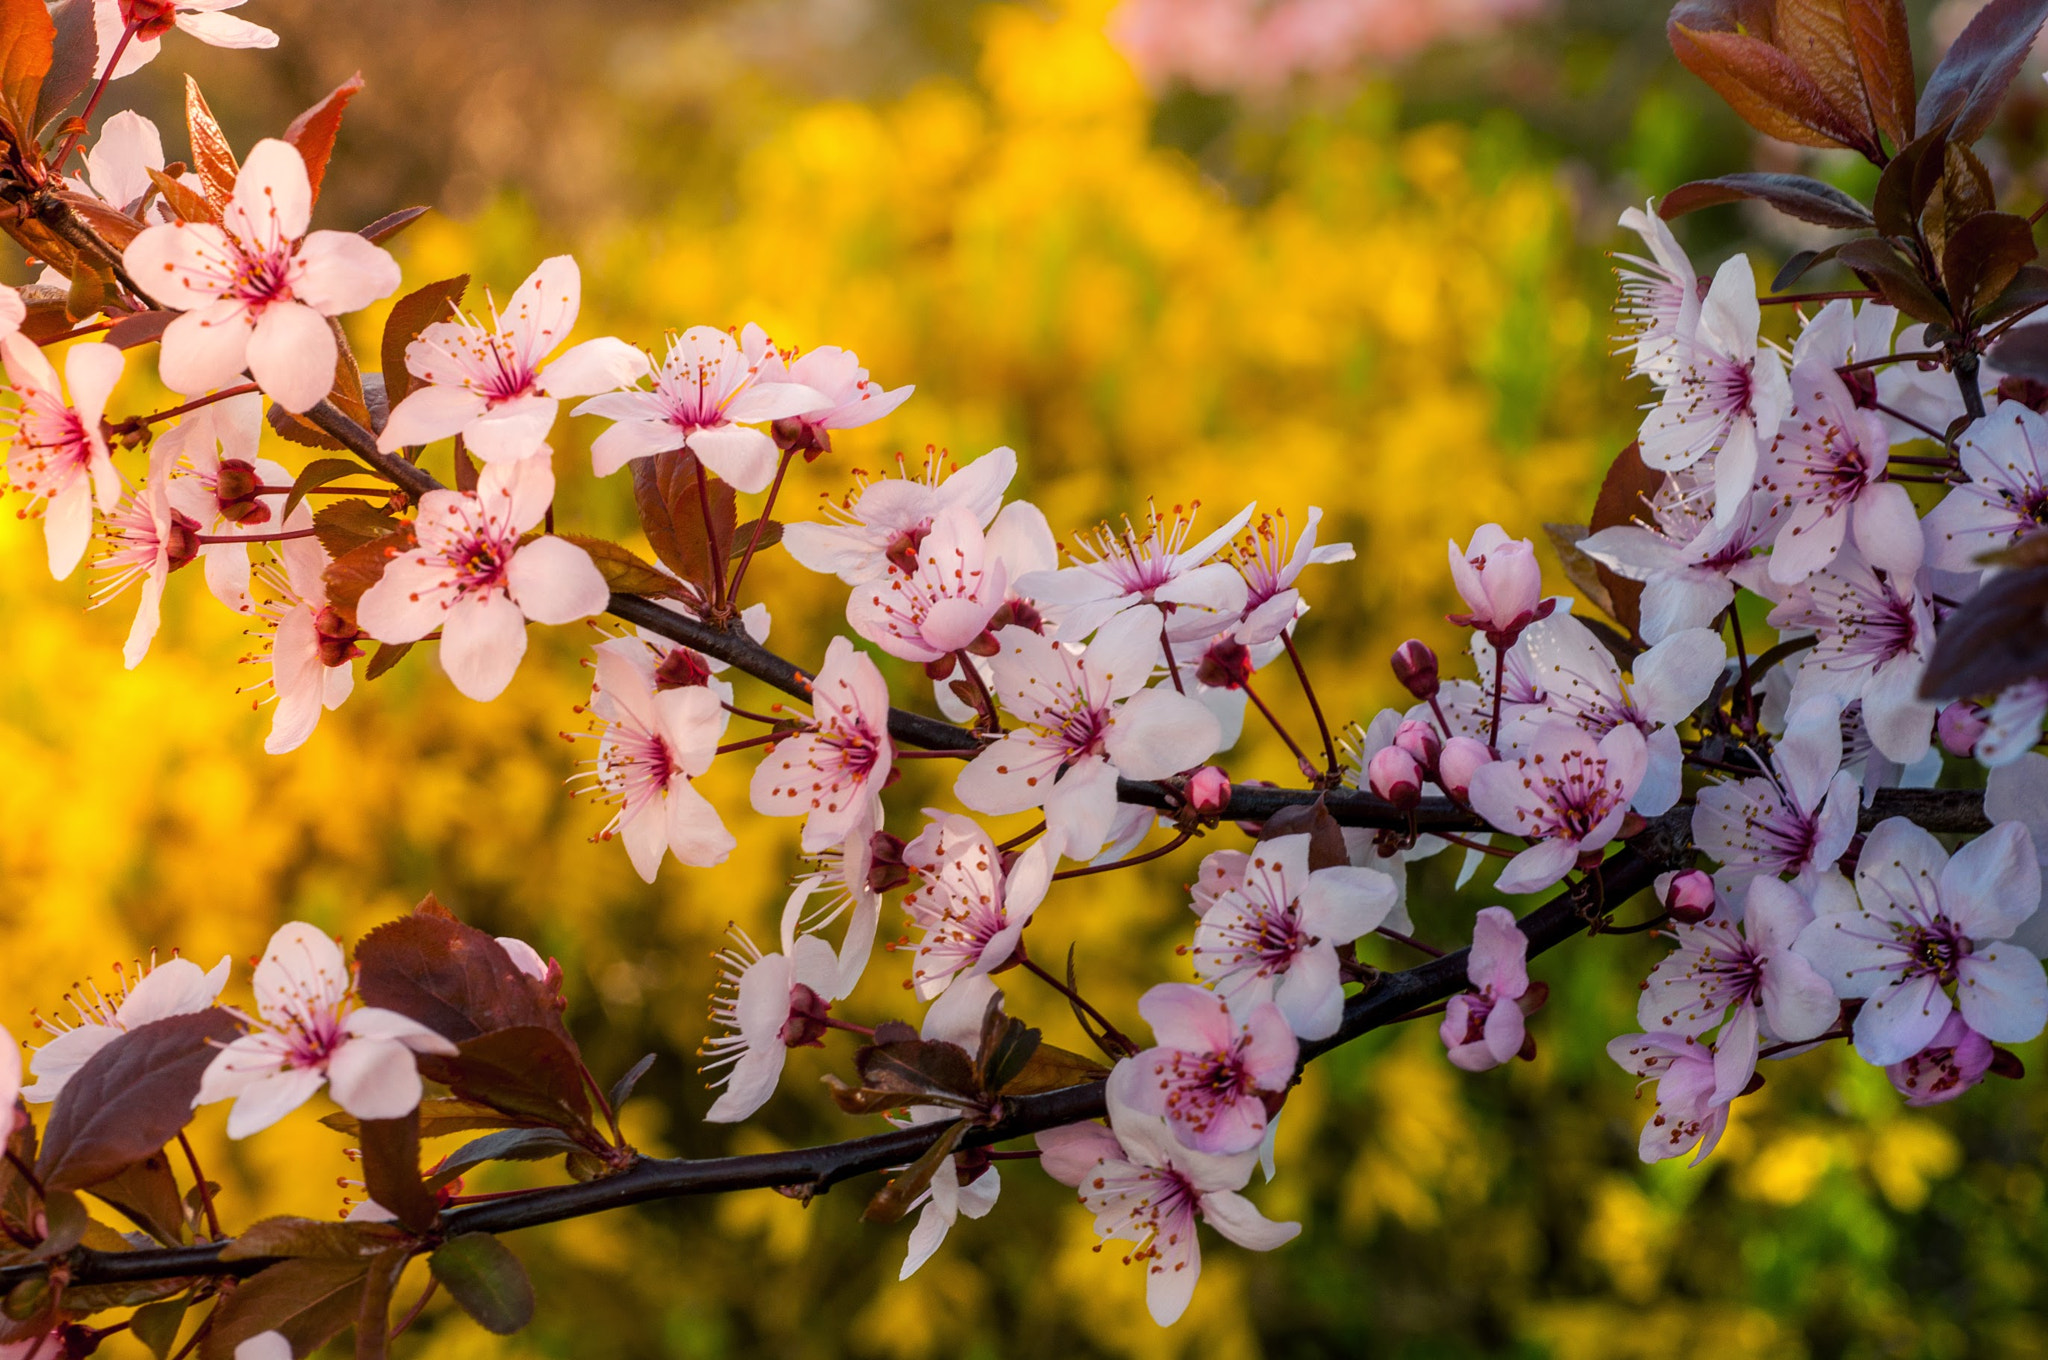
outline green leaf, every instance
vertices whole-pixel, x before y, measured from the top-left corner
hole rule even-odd
[[[321,458],[309,462],[295,478],[280,516],[280,520],[288,520],[294,510],[310,491],[364,472],[364,465],[354,458]]]
[[[176,1342],[190,1304],[188,1298],[174,1298],[150,1304],[139,1309],[131,1319],[130,1332],[159,1360],[166,1360]]]
[[[451,278],[429,283],[399,299],[386,322],[380,346],[380,355],[387,399],[394,410],[410,389],[411,376],[405,360],[406,349],[428,325],[453,318],[470,280],[466,273]]]
[[[462,1309],[484,1329],[498,1336],[512,1335],[530,1323],[535,1306],[531,1282],[517,1258],[492,1235],[476,1233],[453,1237],[429,1256],[430,1271]]]
[[[217,1008],[144,1024],[116,1037],[70,1079],[56,1102],[46,1128],[38,1173],[47,1190],[72,1190],[92,1187],[157,1152],[189,1122],[203,1075],[222,1045],[240,1033],[240,1024],[227,1012]]]
[[[400,1228],[385,1223],[355,1223],[277,1215],[256,1222],[222,1248],[221,1259],[231,1261],[273,1258],[300,1258],[333,1261],[356,1261],[369,1259],[409,1240]]]

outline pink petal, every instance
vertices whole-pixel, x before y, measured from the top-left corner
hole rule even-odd
[[[531,394],[490,406],[470,422],[462,432],[467,446],[482,463],[495,464],[528,459],[542,452],[558,413],[559,403],[551,397]]]
[[[338,344],[328,321],[312,308],[295,302],[273,302],[264,308],[248,341],[246,352],[250,373],[264,392],[291,413],[303,412],[326,397],[335,384]]]
[[[326,1079],[320,1071],[308,1069],[280,1070],[247,1086],[236,1098],[228,1118],[226,1132],[230,1139],[240,1140],[267,1129],[300,1107],[320,1089]]]
[[[1159,1043],[1168,1048],[1194,1052],[1220,1051],[1229,1048],[1236,1038],[1236,1028],[1222,999],[1213,992],[1192,984],[1162,983],[1154,986],[1141,997],[1138,1006],[1141,1015],[1152,1028]]]
[[[279,39],[276,33],[245,20],[224,14],[183,11],[178,14],[175,24],[180,30],[211,46],[232,49],[264,49],[277,47]]]
[[[180,394],[197,395],[232,384],[248,365],[248,350],[256,321],[240,301],[201,299],[199,310],[188,311],[170,322],[161,340],[158,371],[164,384]],[[331,385],[333,367],[331,355],[327,373]]]
[[[426,445],[462,432],[487,409],[487,398],[469,389],[451,385],[430,384],[413,388],[392,412],[378,440],[379,450],[393,453],[402,447]]]
[[[529,368],[537,368],[542,360],[569,336],[580,308],[580,271],[575,259],[567,254],[546,258],[510,297],[500,319],[503,331],[516,338],[518,350],[526,358]]]
[[[507,586],[520,611],[530,620],[546,624],[564,624],[605,612],[611,591],[586,550],[559,537],[544,536],[520,547],[506,567]]]
[[[138,234],[123,251],[123,265],[164,307],[191,312],[215,302],[232,279],[232,250],[221,227],[210,223],[174,223],[151,227]]]
[[[305,163],[295,146],[274,137],[256,142],[242,163],[229,206],[224,210],[222,226],[231,236],[264,249],[278,249],[304,235],[310,222],[311,190]]]
[[[646,353],[625,341],[610,337],[601,337],[575,345],[547,365],[542,376],[542,385],[547,395],[560,399],[589,396],[632,385],[649,374],[650,361]]]
[[[363,1120],[400,1118],[417,1108],[424,1091],[412,1050],[397,1041],[379,1038],[351,1038],[342,1043],[329,1057],[328,1076],[334,1100],[347,1112]]]
[[[310,233],[298,247],[289,280],[295,298],[328,317],[360,310],[396,291],[403,279],[396,260],[385,250],[354,232],[322,230]]]
[[[442,626],[454,598],[453,587],[446,584],[446,565],[430,560],[424,552],[417,551],[389,561],[381,578],[360,597],[357,610],[358,627],[380,642],[401,643],[417,641]]]
[[[480,702],[495,699],[509,684],[527,647],[525,620],[520,608],[505,594],[494,590],[460,599],[448,611],[443,622],[440,652],[441,666],[459,692]]]
[[[1123,776],[1134,779],[1158,779],[1194,767],[1214,753],[1221,739],[1220,725],[1210,711],[1193,697],[1165,689],[1152,689],[1134,695],[1117,710],[1105,743],[1111,759]]]
[[[591,447],[594,474],[600,477],[608,476],[635,459],[679,448],[685,443],[683,434],[670,424],[621,419],[598,435]],[[790,525],[784,542],[799,529],[815,529],[823,526]]]
[[[700,429],[689,434],[688,447],[715,474],[731,484],[737,491],[750,494],[765,490],[771,481],[779,455],[773,440],[764,432],[744,426],[725,426],[713,429]]]

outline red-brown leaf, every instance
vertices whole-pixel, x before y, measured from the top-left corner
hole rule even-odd
[[[359,1136],[363,1157],[365,1187],[371,1199],[394,1214],[401,1225],[418,1233],[431,1229],[440,1212],[435,1196],[424,1187],[420,1165],[420,1115],[416,1107],[409,1115],[396,1119],[362,1121]]]
[[[221,1045],[240,1033],[239,1023],[218,1008],[144,1024],[115,1038],[72,1076],[55,1104],[45,1134],[37,1172],[47,1190],[77,1190],[105,1180],[158,1151],[190,1122],[203,1075]]]
[[[2018,683],[2048,675],[2048,566],[2005,570],[1987,579],[1980,589],[1945,621],[1935,637],[1934,649],[1920,686],[1921,698],[1937,701],[1964,696],[1989,695]]]
[[[449,917],[416,913],[376,928],[358,944],[355,957],[360,970],[359,991],[364,1003],[400,1012],[457,1043],[491,1032],[521,1026],[544,1028],[574,1048],[562,1023],[554,994],[545,983],[519,970],[492,936]]]
[[[344,110],[352,98],[365,87],[359,70],[315,105],[294,119],[285,132],[285,139],[297,149],[305,162],[313,201],[317,203],[324,177],[341,124]]]
[[[1768,135],[1800,145],[1872,150],[1876,144],[1865,123],[1835,106],[1823,89],[1792,57],[1755,33],[1759,28],[1738,17],[1738,6],[1689,0],[1675,8],[1667,26],[1667,37],[1679,61],[1724,98],[1741,118]],[[1747,31],[1735,31],[1739,22]]]
[[[225,135],[214,118],[196,82],[188,75],[186,81],[186,113],[195,169],[200,176],[206,196],[217,210],[224,209],[230,200],[239,171],[239,164]]]
[[[1914,68],[1907,17],[1902,0],[1843,0],[1858,67],[1869,105],[1879,128],[1897,149],[1911,142],[1917,134]]]
[[[494,1031],[462,1042],[458,1056],[422,1055],[419,1061],[422,1074],[449,1087],[456,1096],[512,1115],[511,1123],[529,1122],[561,1128],[598,1142],[577,1054],[556,1028],[529,1025]]]
[[[427,284],[400,298],[389,315],[381,338],[380,353],[387,400],[394,410],[410,389],[411,377],[405,361],[405,350],[427,326],[451,318],[460,304],[469,280],[467,273]]]
[[[1933,71],[1921,93],[1917,113],[1919,125],[1925,129],[1951,120],[1950,137],[1965,144],[1975,140],[1987,128],[2048,16],[2048,0],[1991,0],[1968,24]]]
[[[1700,209],[1743,200],[1759,200],[1798,220],[1838,229],[1866,229],[1874,225],[1871,213],[1863,204],[1833,186],[1804,176],[1772,173],[1737,173],[1685,184],[1667,193],[1659,203],[1659,214],[1668,220]]]
[[[1964,221],[1947,240],[1942,256],[1944,280],[1956,313],[1965,315],[1980,304],[1997,297],[2016,276],[2020,268],[2035,259],[2038,253],[2028,221],[2012,214],[1987,212]]]
[[[0,71],[0,99],[4,99],[9,120],[19,131],[24,142],[33,136],[42,85],[52,64],[56,35],[56,27],[44,0],[0,0]]]

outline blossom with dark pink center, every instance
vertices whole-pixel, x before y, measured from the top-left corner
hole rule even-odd
[[[1816,644],[1803,655],[1794,677],[1793,704],[1818,693],[1837,696],[1844,705],[1861,698],[1865,723],[1874,746],[1887,758],[1905,766],[1917,762],[1929,748],[1936,708],[1917,693],[1933,644],[1932,600],[1919,571],[1876,572],[1852,546],[1844,546],[1831,564],[1793,587],[1767,621],[1780,631],[1813,631]]]
[[[1256,1150],[1222,1157],[1189,1149],[1176,1140],[1167,1120],[1141,1111],[1133,1097],[1138,1075],[1135,1059],[1118,1064],[1108,1083],[1109,1127],[1090,1122],[1043,1131],[1037,1135],[1043,1169],[1057,1181],[1077,1188],[1082,1202],[1095,1216],[1095,1230],[1104,1239],[1132,1243],[1124,1263],[1144,1266],[1148,1309],[1157,1325],[1170,1326],[1186,1311],[1202,1268],[1195,1224],[1203,1221],[1237,1245],[1256,1251],[1272,1250],[1299,1235],[1300,1224],[1271,1222],[1240,1194],[1257,1162]]]
[[[1725,891],[1737,892],[1756,875],[1792,875],[1804,887],[1840,860],[1855,835],[1858,807],[1856,776],[1842,768],[1843,746],[1840,703],[1823,694],[1792,707],[1783,736],[1775,743],[1766,777],[1707,783],[1698,793],[1692,828],[1696,846],[1722,866],[1716,876]]]
[[[430,324],[406,347],[406,367],[419,381],[394,408],[378,439],[386,453],[456,435],[485,464],[529,458],[544,448],[563,399],[588,396],[637,381],[648,369],[647,355],[622,340],[605,336],[582,342],[549,359],[572,331],[581,307],[580,269],[572,256],[546,258],[512,294],[502,315],[493,304],[489,324],[465,317]]]
[[[1656,1083],[1655,1107],[1639,1138],[1639,1158],[1649,1164],[1679,1156],[1697,1146],[1695,1165],[1712,1151],[1726,1129],[1732,1102],[1715,1100],[1717,1081],[1712,1047],[1694,1037],[1668,1032],[1621,1035],[1608,1043],[1606,1052],[1617,1064],[1642,1079],[1637,1086]]]
[[[782,543],[794,559],[812,571],[833,573],[848,585],[861,585],[910,560],[942,511],[955,505],[971,511],[978,527],[988,529],[1018,468],[1014,451],[1000,447],[954,470],[938,456],[929,459],[921,475],[913,476],[898,458],[900,476],[869,479],[859,474],[855,490],[840,501],[827,500],[823,507],[826,522],[799,522],[788,525]]]
[[[247,0],[91,0],[100,72],[110,79],[125,77],[152,61],[159,51],[163,37],[175,29],[210,46],[232,49],[266,49],[278,46],[277,33],[223,12],[241,6]],[[124,48],[123,35],[132,29]]]
[[[351,661],[362,654],[359,630],[329,605],[325,577],[331,559],[316,537],[288,538],[275,544],[275,560],[253,569],[253,579],[263,584],[265,596],[253,605],[258,627],[251,631],[260,638],[268,636],[269,681],[276,706],[264,749],[271,754],[284,754],[299,747],[311,736],[323,711],[338,708],[354,690]],[[301,503],[285,526],[287,532],[311,526],[311,512]],[[265,660],[261,650],[251,661]]]
[[[846,610],[849,625],[861,636],[899,658],[924,664],[938,661],[982,639],[994,614],[1003,606],[1009,579],[1004,563],[988,555],[985,539],[972,511],[960,506],[941,511],[918,545],[884,575],[853,588]]]
[[[2010,937],[2036,913],[2041,897],[2041,872],[2032,838],[2022,822],[2005,822],[1950,855],[1930,833],[1902,818],[1891,818],[1869,833],[1855,872],[1858,908],[1823,912],[1799,934],[1796,947],[1843,998],[1864,999],[1854,1026],[1854,1045],[1864,1059],[1879,1066],[1902,1062],[1929,1045],[1955,1008],[1973,1030],[1996,1042],[2021,1042],[2037,1036],[2048,1021],[2048,980],[2037,957]]]
[[[809,459],[831,450],[831,430],[857,428],[884,418],[910,397],[915,389],[909,385],[887,390],[873,381],[854,353],[837,346],[825,346],[798,354],[770,349],[763,356],[757,380],[762,385],[791,384],[820,393],[827,404],[776,420],[774,428],[777,439],[785,447],[803,451]]]
[[[1255,1149],[1265,1135],[1271,1099],[1274,1109],[1293,1077],[1299,1045],[1285,1015],[1275,1003],[1248,994],[1235,1006],[1217,993],[1196,985],[1167,983],[1152,987],[1139,1002],[1140,1013],[1153,1028],[1157,1045],[1131,1057],[1130,1103],[1138,1112],[1164,1116],[1177,1139],[1196,1152],[1228,1154]]]
[[[1808,361],[1793,370],[1794,410],[1763,461],[1757,481],[1759,493],[1769,498],[1779,525],[1769,560],[1770,579],[1781,584],[1799,581],[1832,562],[1844,543],[1853,541],[1864,561],[1890,572],[1910,574],[1921,564],[1921,530],[1918,513],[1904,487],[1881,479],[1887,467],[1891,439],[1882,416],[1859,406],[1832,366],[1822,361]]]
[[[526,649],[526,622],[563,624],[604,612],[610,591],[585,548],[551,534],[521,542],[542,520],[554,496],[555,479],[545,456],[485,466],[474,493],[435,490],[422,497],[416,524],[419,548],[394,557],[358,603],[358,620],[363,630],[383,643],[413,643],[440,629],[440,664],[460,692],[481,702],[496,698],[510,682]]]
[[[784,952],[763,954],[743,930],[732,929],[734,944],[716,955],[721,971],[709,1016],[729,1032],[706,1039],[700,1050],[706,1073],[726,1069],[710,1085],[723,1089],[705,1117],[709,1122],[732,1123],[747,1119],[773,1095],[791,1047],[821,1046],[831,1003],[838,998],[836,954],[824,940],[807,934],[784,939]],[[792,922],[785,916],[785,932]]]
[[[1579,541],[1578,548],[1618,575],[1645,584],[1641,599],[1641,634],[1652,645],[1679,631],[1710,626],[1732,602],[1737,585],[1755,589],[1764,581],[1768,563],[1754,551],[1768,542],[1774,526],[1765,496],[1744,496],[1736,513],[1724,523],[1716,523],[1711,461],[1665,474],[1662,485],[1648,499],[1650,519],[1606,528]]]
[[[1647,769],[1647,748],[1641,732],[1630,723],[1615,727],[1596,742],[1574,723],[1555,721],[1544,726],[1517,754],[1480,769],[1472,778],[1469,796],[1472,808],[1497,829],[1528,838],[1535,843],[1509,861],[1497,881],[1501,892],[1531,893],[1560,881],[1584,855],[1602,850],[1620,828]]]
[[[427,1027],[395,1011],[356,1004],[352,972],[335,940],[309,925],[295,921],[275,932],[253,977],[258,1015],[242,1017],[251,1030],[222,1048],[204,1073],[194,1106],[234,1100],[227,1124],[228,1137],[238,1140],[270,1127],[327,1085],[342,1110],[363,1120],[396,1119],[415,1109],[424,1093],[414,1054],[455,1055],[456,1045]]]
[[[1251,852],[1219,851],[1204,858],[1194,893],[1195,907],[1203,914],[1190,951],[1196,973],[1229,1003],[1244,1009],[1257,1000],[1275,1001],[1298,1038],[1321,1039],[1335,1033],[1342,1019],[1343,995],[1339,950],[1383,924],[1400,892],[1393,878],[1374,869],[1336,865],[1310,872],[1308,834],[1263,840]]]
[[[976,977],[1010,966],[1018,952],[1024,929],[1045,897],[1056,862],[1056,847],[1045,837],[1021,853],[1007,866],[992,837],[972,819],[955,814],[931,812],[929,825],[903,849],[903,862],[917,874],[917,883],[904,894],[903,905],[914,927],[922,931],[911,972],[911,986],[920,999],[936,998],[958,977]]]
[[[126,270],[164,306],[181,312],[162,335],[159,367],[164,384],[181,393],[200,394],[228,385],[246,369],[266,394],[290,411],[303,412],[325,397],[334,383],[338,346],[328,318],[361,309],[395,291],[402,277],[390,254],[353,231],[307,231],[313,198],[304,159],[289,142],[266,138],[249,151],[220,222],[177,222],[150,227],[136,236],[123,253]]]
[[[1155,635],[1162,627],[1170,642],[1202,642],[1231,627],[1249,600],[1246,580],[1231,563],[1213,560],[1248,522],[1257,507],[1249,505],[1208,535],[1191,543],[1199,502],[1163,516],[1152,506],[1142,528],[1125,521],[1120,528],[1105,523],[1091,533],[1077,535],[1072,545],[1073,566],[1029,575],[1017,582],[1018,591],[1037,602],[1059,641],[1078,643],[1126,611],[1149,605],[1159,612],[1152,625]]]
[[[1953,489],[1922,521],[1929,565],[1940,570],[1971,574],[1983,570],[1982,555],[2007,547],[2015,540],[2048,524],[2048,419],[2020,401],[2002,401],[1959,440],[1955,450],[1968,482]]]
[[[879,824],[880,794],[892,769],[894,747],[887,730],[889,703],[887,684],[872,660],[841,636],[829,643],[824,664],[811,682],[813,716],[808,726],[776,743],[754,772],[750,798],[755,811],[772,816],[805,815],[802,849],[814,854],[843,842],[854,827]]]
[[[143,488],[123,499],[102,525],[106,547],[93,566],[101,575],[94,587],[92,607],[104,605],[133,585],[139,585],[137,612],[124,648],[124,663],[132,670],[142,661],[160,625],[162,596],[170,572],[190,564],[199,554],[200,515],[210,514],[214,498],[194,478],[174,476],[177,446],[161,444],[153,451]]]
[[[123,351],[107,343],[74,344],[65,357],[70,396],[68,400],[54,368],[33,341],[11,332],[0,339],[7,377],[19,402],[13,443],[6,458],[7,479],[42,507],[49,568],[56,579],[65,579],[77,567],[91,538],[94,510],[110,513],[121,499],[122,478],[114,466],[101,424],[107,401],[124,368]],[[10,289],[0,296],[20,308],[19,296]]]
[[[769,484],[780,456],[772,438],[754,425],[832,406],[832,398],[799,382],[772,379],[765,370],[772,347],[758,326],[749,325],[740,341],[715,327],[697,326],[671,337],[667,357],[653,373],[653,391],[633,387],[598,394],[576,408],[576,414],[594,414],[615,421],[591,446],[596,474],[605,477],[635,458],[686,448],[710,471],[744,493],[762,492]],[[778,356],[771,368],[785,374]],[[638,372],[624,381],[638,382]]]
[[[1631,355],[1631,371],[1649,378],[1660,387],[1668,386],[1680,369],[1678,357],[1680,337],[1691,335],[1697,324],[1701,301],[1697,271],[1651,202],[1643,208],[1630,207],[1623,212],[1618,224],[1642,237],[1651,257],[1615,253],[1619,297],[1615,309],[1622,324],[1621,351]]]
[[[1231,633],[1235,641],[1249,648],[1272,642],[1287,632],[1307,609],[1296,583],[1308,566],[1352,561],[1356,555],[1350,543],[1318,544],[1317,539],[1322,510],[1310,506],[1306,526],[1290,550],[1290,530],[1285,515],[1265,516],[1232,555],[1247,585],[1247,596],[1241,619]]]

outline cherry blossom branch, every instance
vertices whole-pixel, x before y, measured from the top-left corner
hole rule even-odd
[[[541,1189],[451,1209],[421,1248],[464,1233],[500,1233],[574,1219],[643,1203],[706,1194],[773,1188],[814,1196],[847,1179],[907,1165],[923,1154],[947,1127],[933,1123],[843,1142],[781,1152],[703,1159],[642,1159],[615,1176]],[[1680,812],[1660,818],[1588,878],[1531,912],[1519,922],[1534,957],[1582,931],[1604,911],[1650,886],[1658,872],[1690,863],[1689,814]],[[80,1247],[54,1261],[0,1267],[0,1292],[62,1265],[72,1286],[131,1283],[186,1277],[248,1276],[278,1262],[275,1258],[221,1260],[226,1242],[121,1253]],[[1343,1021],[1334,1035],[1300,1044],[1300,1065],[1467,989],[1467,949],[1461,949],[1405,971],[1380,973],[1365,989],[1347,1000]],[[1093,1082],[1005,1101],[999,1121],[966,1132],[961,1147],[983,1147],[1106,1115],[1105,1084]]]

